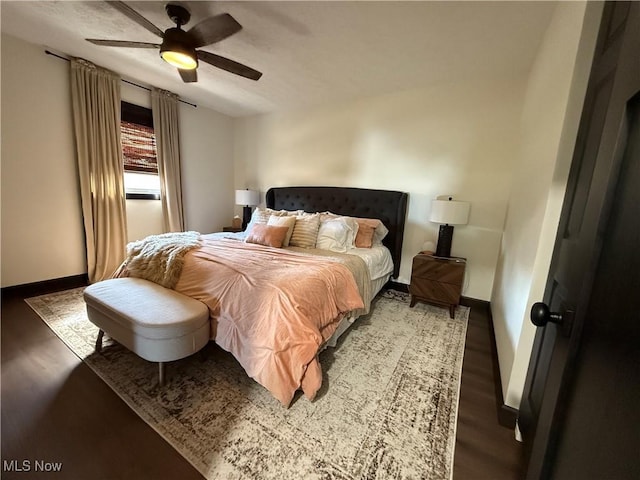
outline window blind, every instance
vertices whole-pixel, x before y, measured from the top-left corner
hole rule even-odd
[[[125,171],[133,171],[158,174],[155,134],[152,128],[142,125],[123,121],[121,124],[121,137],[124,166]]]
[[[137,172],[141,172],[158,174],[156,147],[156,141],[153,128],[152,113],[150,109],[131,104],[126,102],[122,102],[121,119],[121,138],[124,166],[124,171]]]

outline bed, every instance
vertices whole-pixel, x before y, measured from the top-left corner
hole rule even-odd
[[[403,192],[339,187],[277,187],[266,192],[266,208],[274,214],[269,216],[269,225],[263,222],[247,226],[247,233],[233,234],[214,233],[200,237],[198,246],[185,253],[176,283],[172,287],[178,292],[201,301],[209,308],[211,320],[211,339],[237,359],[249,376],[269,390],[283,405],[288,406],[299,389],[312,400],[323,382],[318,353],[325,347],[335,345],[335,341],[361,315],[368,312],[371,300],[390,278],[398,275],[405,221],[407,194]],[[283,248],[260,239],[254,241],[258,231],[285,233],[286,227],[270,225],[272,218],[277,223],[293,215],[294,223],[320,217],[319,212],[332,212],[332,216],[323,220],[341,225],[345,217],[369,219],[382,228],[375,227],[370,248],[358,248],[345,251],[332,251],[310,247],[291,246]],[[376,244],[375,235],[381,230],[387,230],[386,235]],[[256,219],[266,212],[255,210]]]

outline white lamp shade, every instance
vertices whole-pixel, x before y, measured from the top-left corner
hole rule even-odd
[[[246,190],[235,190],[235,202],[237,205],[250,206],[257,206],[260,202],[260,191]]]
[[[450,200],[433,200],[431,210],[430,221],[435,223],[456,225],[467,224],[470,207],[470,203],[466,202]]]

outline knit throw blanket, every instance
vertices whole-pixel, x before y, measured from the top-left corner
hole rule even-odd
[[[136,277],[148,280],[167,288],[174,288],[179,278],[184,261],[185,254],[190,250],[200,245],[200,233],[193,231],[169,233],[149,236],[141,240],[132,242],[127,245],[127,257],[120,270],[126,272],[126,276]]]

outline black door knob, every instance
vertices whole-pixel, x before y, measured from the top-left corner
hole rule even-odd
[[[539,302],[535,302],[532,307],[530,314],[530,318],[533,324],[537,326],[545,326],[549,322],[560,324],[562,324],[563,320],[563,315],[559,313],[554,312],[550,312],[549,307],[545,303]]]

